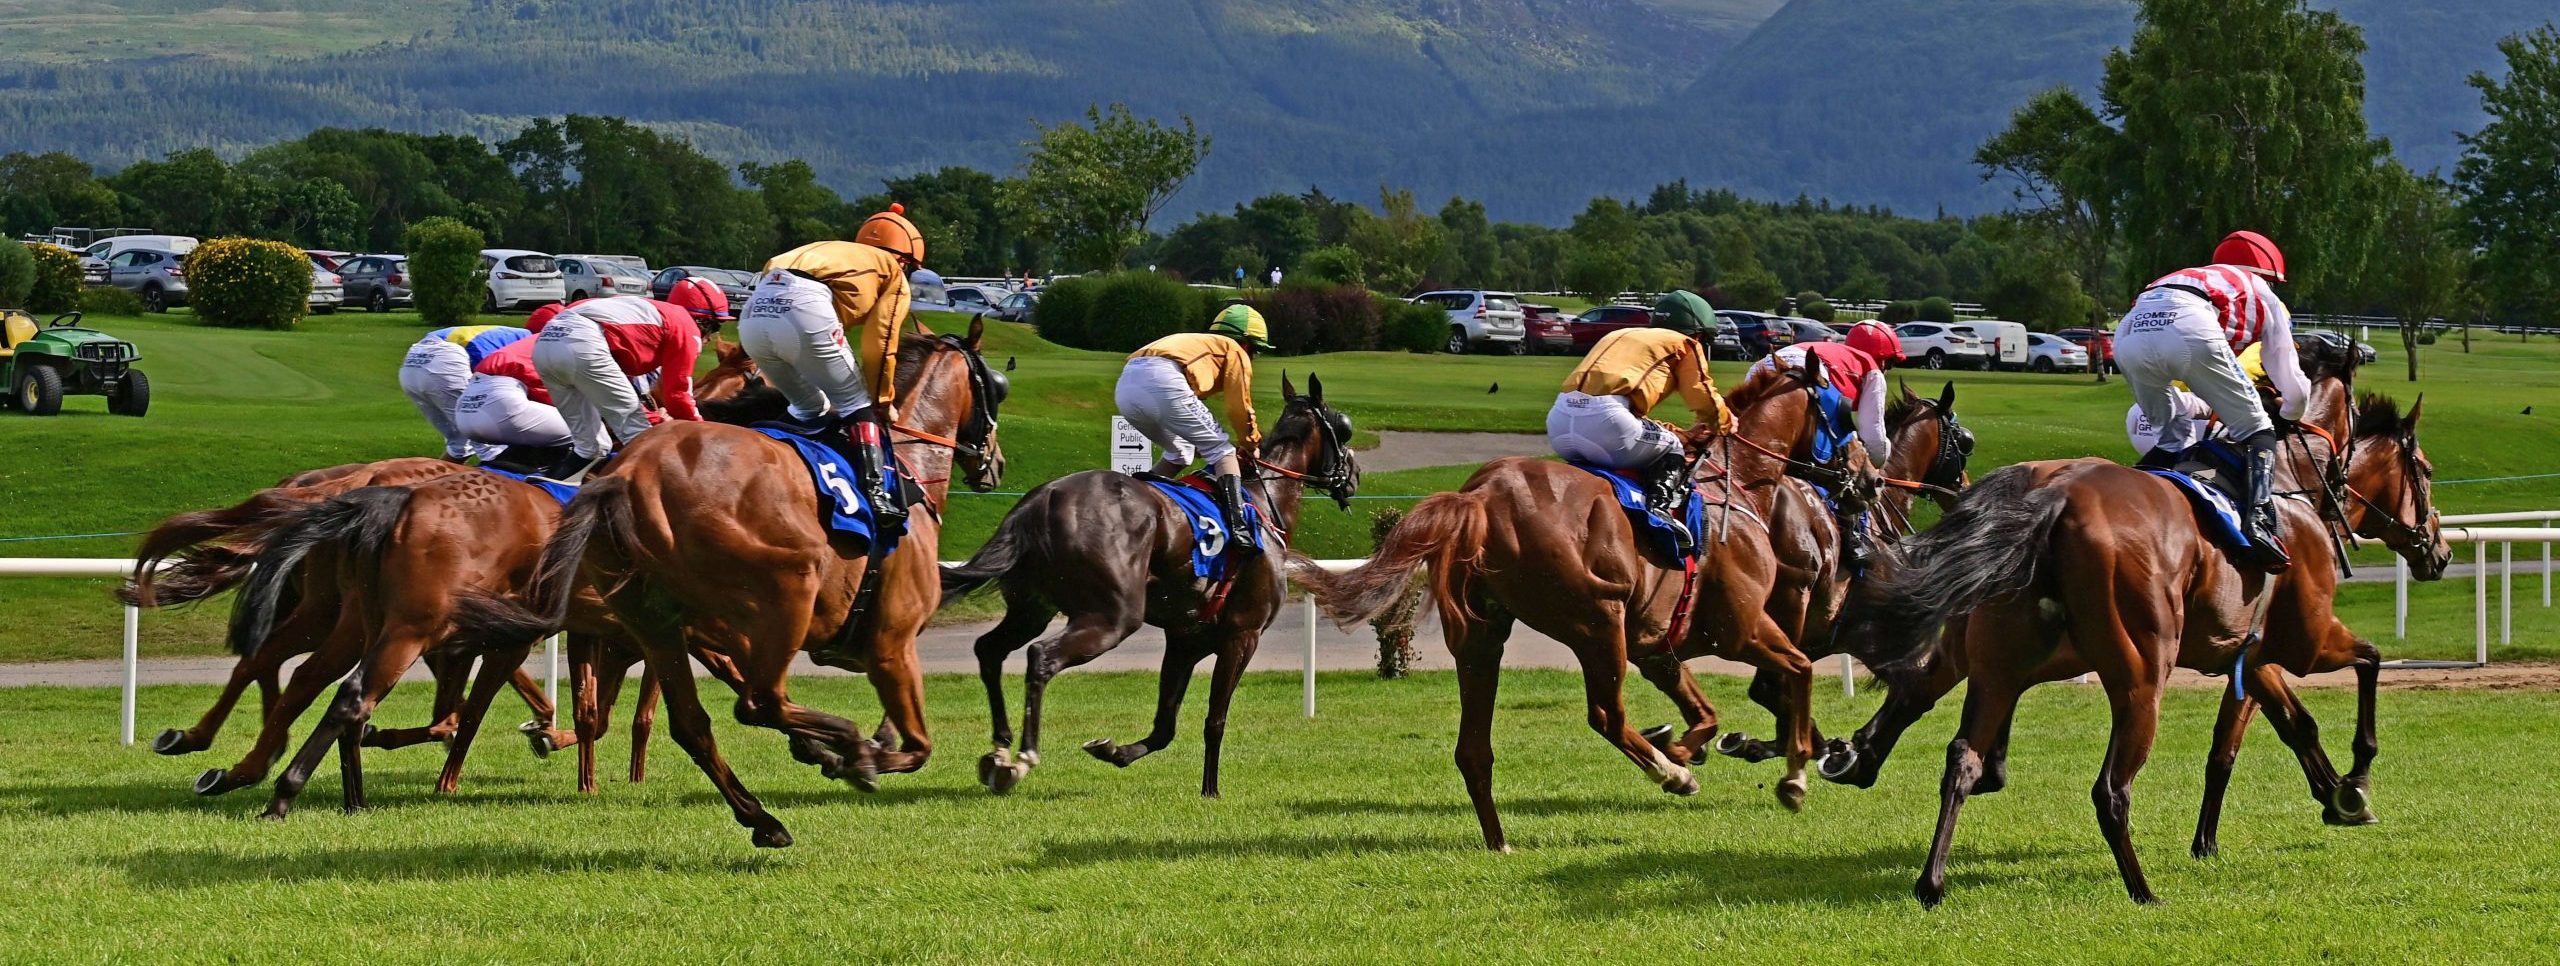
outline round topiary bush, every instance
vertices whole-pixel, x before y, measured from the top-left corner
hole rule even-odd
[[[1098,280],[1088,277],[1076,277],[1054,281],[1043,286],[1033,310],[1032,323],[1042,338],[1056,344],[1074,347],[1089,347],[1087,336],[1094,298],[1099,286]]]
[[[1819,291],[1806,291],[1796,294],[1796,315],[1827,324],[1835,320],[1836,312],[1833,306]]]
[[[461,324],[472,319],[488,293],[479,265],[479,252],[487,247],[483,234],[456,219],[438,216],[409,225],[404,238],[414,305],[427,323],[440,326]]]
[[[24,244],[0,239],[0,307],[22,308],[27,306],[27,300],[35,284],[37,271],[35,259]]]
[[[35,281],[26,299],[28,311],[42,314],[59,314],[79,308],[83,278],[80,256],[51,245],[32,244],[26,246],[35,263]]]
[[[1103,277],[1094,298],[1088,335],[1094,344],[1085,347],[1115,351],[1132,351],[1166,335],[1203,328],[1211,312],[1205,293],[1156,272],[1126,271]]]
[[[1916,308],[1915,320],[1940,323],[1954,323],[1956,313],[1950,300],[1943,297],[1930,297],[1920,301]]]
[[[212,239],[184,257],[189,303],[199,318],[211,324],[225,327],[284,329],[299,323],[307,308],[314,269],[301,249],[282,242],[233,237]]]

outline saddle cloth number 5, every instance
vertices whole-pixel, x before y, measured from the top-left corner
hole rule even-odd
[[[820,465],[820,474],[824,487],[837,498],[839,512],[849,516],[855,515],[860,507],[859,499],[853,486],[839,474],[837,467],[831,463]]]

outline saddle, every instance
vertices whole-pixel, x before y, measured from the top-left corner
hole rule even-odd
[[[1221,611],[1245,560],[1224,524],[1224,514],[1216,499],[1214,482],[1203,472],[1176,479],[1149,472],[1133,474],[1172,501],[1186,519],[1192,532],[1191,555],[1192,572],[1198,588],[1207,598],[1203,607],[1192,616],[1199,621],[1213,620]],[[1265,514],[1248,493],[1243,511],[1255,529],[1265,528]]]
[[[565,506],[579,491],[578,486],[536,477],[531,473],[512,470],[494,465],[483,465],[478,468],[490,473],[538,487],[557,502]]]
[[[2244,552],[2253,548],[2240,515],[2246,505],[2244,456],[2223,440],[2211,439],[2166,458],[2167,466],[2145,465],[2137,467],[2172,483],[2185,495],[2195,516],[2199,530],[2212,542],[2230,552]]]
[[[495,458],[483,461],[480,468],[503,471],[502,475],[520,476],[543,473],[571,452],[568,446],[543,447],[542,446],[506,446]]]
[[[1687,528],[1685,535],[1652,512],[1647,506],[1644,481],[1637,471],[1615,469],[1581,461],[1568,460],[1567,464],[1596,476],[1609,483],[1614,495],[1636,530],[1639,543],[1647,553],[1659,560],[1673,562],[1674,568],[1695,560],[1704,553],[1704,507],[1706,500],[1701,486],[1693,482],[1678,512]]]
[[[825,514],[829,529],[856,535],[867,541],[871,539],[870,509],[863,504],[858,487],[854,486],[852,442],[842,431],[788,420],[758,422],[747,428],[791,444],[811,471],[818,487],[821,507],[838,511]],[[926,494],[914,476],[893,460],[887,472],[888,486],[902,505],[910,508],[926,504]],[[840,494],[825,475],[830,468],[845,488]],[[884,555],[895,547],[894,539],[877,552]]]

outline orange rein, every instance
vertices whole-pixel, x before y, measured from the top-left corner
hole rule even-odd
[[[1878,480],[1882,485],[1919,492],[1948,492],[1944,488],[1921,482],[1903,480],[1879,475]],[[1740,442],[1744,445],[1764,455],[1790,465],[1800,462],[1787,455],[1772,450],[1746,437],[1735,434],[1725,437]]]

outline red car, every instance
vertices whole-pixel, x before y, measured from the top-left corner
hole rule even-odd
[[[2088,352],[2093,367],[2103,367],[2109,371],[2117,371],[2113,363],[2112,333],[2088,328],[2067,328],[2054,333],[2055,337],[2080,346]]]
[[[1630,305],[1609,305],[1591,309],[1570,321],[1570,332],[1573,352],[1587,352],[1596,341],[1611,332],[1629,328],[1641,328],[1651,325],[1652,313],[1647,307]]]
[[[1569,325],[1570,321],[1556,306],[1523,303],[1521,307],[1526,327],[1529,351],[1536,354],[1569,352],[1575,348]]]

